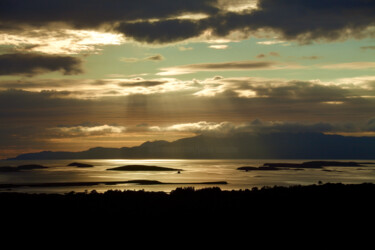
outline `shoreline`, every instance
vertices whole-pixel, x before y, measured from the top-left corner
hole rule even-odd
[[[74,223],[82,220],[109,225],[121,223],[125,225],[156,225],[166,223],[198,223],[209,220],[220,225],[220,223],[237,224],[237,222],[262,225],[267,221],[271,223],[282,223],[279,225],[288,225],[292,222],[301,223],[305,226],[321,223],[334,222],[342,223],[350,221],[354,222],[372,219],[375,205],[372,201],[375,194],[375,184],[371,183],[353,184],[327,183],[325,184],[303,186],[299,185],[287,187],[278,186],[227,191],[217,187],[198,189],[191,187],[177,188],[169,193],[161,191],[151,191],[111,190],[101,193],[95,191],[87,192],[73,192],[62,194],[0,192],[0,214],[24,220],[34,220],[38,223],[42,222],[67,223]]]
[[[226,185],[227,183],[226,181],[206,182],[190,182],[186,183],[182,182],[162,182],[154,180],[129,180],[127,181],[109,181],[87,182],[63,182],[41,183],[31,183],[9,184],[0,184],[0,192],[2,188],[3,189],[15,188],[24,187],[76,187],[85,186],[90,187],[88,186],[107,185],[127,184],[148,185]]]
[[[304,185],[300,184],[285,186],[270,186],[254,187],[250,189],[222,190],[219,186],[207,187],[198,189],[193,186],[177,187],[170,192],[162,191],[150,191],[125,189],[121,190],[117,189],[112,189],[102,192],[97,192],[95,189],[90,192],[80,192],[70,191],[66,193],[39,193],[17,192],[0,191],[0,199],[8,195],[37,196],[42,196],[46,197],[51,196],[61,196],[61,197],[74,195],[83,196],[99,195],[104,196],[114,193],[120,194],[125,196],[128,194],[142,194],[146,193],[155,194],[164,194],[168,195],[180,192],[194,193],[209,192],[214,191],[214,193],[231,194],[242,194],[267,193],[288,192],[292,193],[298,190],[298,192],[320,192],[324,190],[329,191],[357,191],[361,189],[367,190],[375,193],[375,183],[365,182],[358,184],[331,183],[321,183]],[[111,185],[131,183],[142,185],[201,185],[224,185],[229,184],[225,181],[209,182],[181,183],[169,183],[150,180],[130,180],[128,181],[100,182],[73,182],[51,183],[10,184],[0,184],[0,189],[4,188],[31,187],[48,187],[93,186],[102,184],[107,185]]]

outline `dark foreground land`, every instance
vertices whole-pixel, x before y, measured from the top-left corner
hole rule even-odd
[[[374,223],[375,199],[375,184],[366,183],[353,185],[335,184],[328,184],[304,186],[255,188],[251,190],[225,191],[215,188],[200,189],[196,190],[192,188],[177,188],[170,193],[137,191],[108,191],[104,193],[93,192],[89,193],[46,194],[0,193],[0,211],[2,218],[11,220],[16,219],[43,221],[77,221],[87,220],[97,223],[105,221],[117,224],[128,225],[135,222],[139,225],[148,222],[155,228],[159,227],[161,223],[171,222],[178,223],[201,223],[208,220],[217,223],[238,223],[244,226],[253,226],[257,224],[272,223],[276,221],[287,226],[292,222],[301,222],[305,225],[320,226],[319,223],[340,223],[359,222]]]

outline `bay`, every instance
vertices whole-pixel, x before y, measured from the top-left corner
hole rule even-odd
[[[152,180],[170,184],[141,185],[137,183],[125,183],[114,185],[103,184],[86,186],[51,186],[47,187],[27,186],[20,186],[9,188],[0,188],[1,192],[53,193],[84,192],[90,192],[94,189],[98,192],[104,192],[108,190],[137,190],[170,192],[178,187],[193,187],[197,189],[212,187],[218,187],[224,190],[235,190],[277,186],[308,185],[322,183],[339,183],[348,184],[375,183],[375,164],[367,164],[371,162],[375,162],[375,160],[336,160],[345,162],[350,161],[361,162],[363,166],[349,167],[341,167],[341,166],[295,170],[291,169],[272,171],[240,171],[236,169],[243,166],[251,166],[258,167],[266,163],[299,163],[310,161],[309,159],[292,160],[280,159],[241,159],[225,160],[219,159],[215,160],[165,159],[149,159],[129,160],[125,159],[101,160],[73,159],[75,160],[4,161],[0,161],[0,166],[18,166],[28,164],[37,164],[49,167],[45,169],[37,169],[13,172],[0,172],[0,184],[15,184],[61,183],[106,182],[121,182],[139,180]],[[176,171],[108,171],[107,169],[127,165],[142,165],[181,169],[180,173]],[[73,162],[92,164],[93,168],[81,168],[74,166],[66,166]],[[228,184],[197,184],[211,182],[222,182],[223,180]]]

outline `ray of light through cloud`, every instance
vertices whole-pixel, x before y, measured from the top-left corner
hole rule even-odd
[[[174,140],[202,135],[207,136],[220,136],[244,133],[266,134],[271,133],[313,133],[348,136],[374,136],[375,78],[375,12],[375,1],[361,0],[338,1],[334,0],[300,1],[260,0],[228,0],[154,1],[150,0],[128,1],[77,0],[67,4],[62,0],[50,1],[0,0],[0,148],[3,158],[37,150],[66,150],[72,148],[82,150],[92,146],[137,146],[148,140]]]

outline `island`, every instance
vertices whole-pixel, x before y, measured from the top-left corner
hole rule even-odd
[[[281,168],[315,168],[332,167],[336,167],[334,166],[341,167],[357,167],[364,166],[360,163],[356,162],[352,162],[332,161],[308,161],[310,162],[296,163],[266,163],[263,165],[264,167]]]
[[[245,166],[237,168],[237,170],[243,170],[247,172],[248,171],[258,171],[263,170],[268,171],[272,170],[270,171],[281,170],[285,170],[282,168],[274,167],[262,166],[258,167],[248,166]]]
[[[28,165],[21,165],[17,167],[17,169],[22,170],[29,170],[40,169],[44,169],[49,168],[41,165],[34,164],[30,164]]]
[[[250,171],[268,171],[289,170],[293,170],[316,169],[323,169],[323,171],[331,171],[329,170],[324,169],[324,167],[361,167],[365,166],[362,164],[375,164],[371,162],[360,163],[358,162],[353,162],[331,161],[307,161],[309,162],[297,163],[264,163],[263,166],[258,167],[250,166],[245,166],[237,168],[237,170]]]
[[[183,171],[182,169],[178,169],[162,167],[157,166],[139,165],[128,165],[124,166],[112,168],[107,169],[107,170],[112,171]]]
[[[32,164],[28,164],[30,165],[21,165],[17,167],[8,166],[4,166],[0,167],[0,172],[17,172],[25,170],[43,169],[49,168],[41,165]]]
[[[97,181],[99,182],[64,182],[42,183],[28,183],[6,184],[0,184],[0,189],[6,189],[24,187],[44,187],[48,188],[55,187],[72,187],[85,186],[110,185],[128,184],[147,185],[226,185],[227,183],[226,181],[206,182],[190,182],[186,183],[182,182],[163,182],[155,180],[128,180],[124,181],[111,181],[103,182]]]
[[[6,173],[11,172],[17,172],[20,170],[16,167],[6,166],[0,166],[0,172]]]
[[[79,168],[91,168],[95,166],[93,165],[84,163],[74,162],[67,165],[68,166],[75,166]]]

